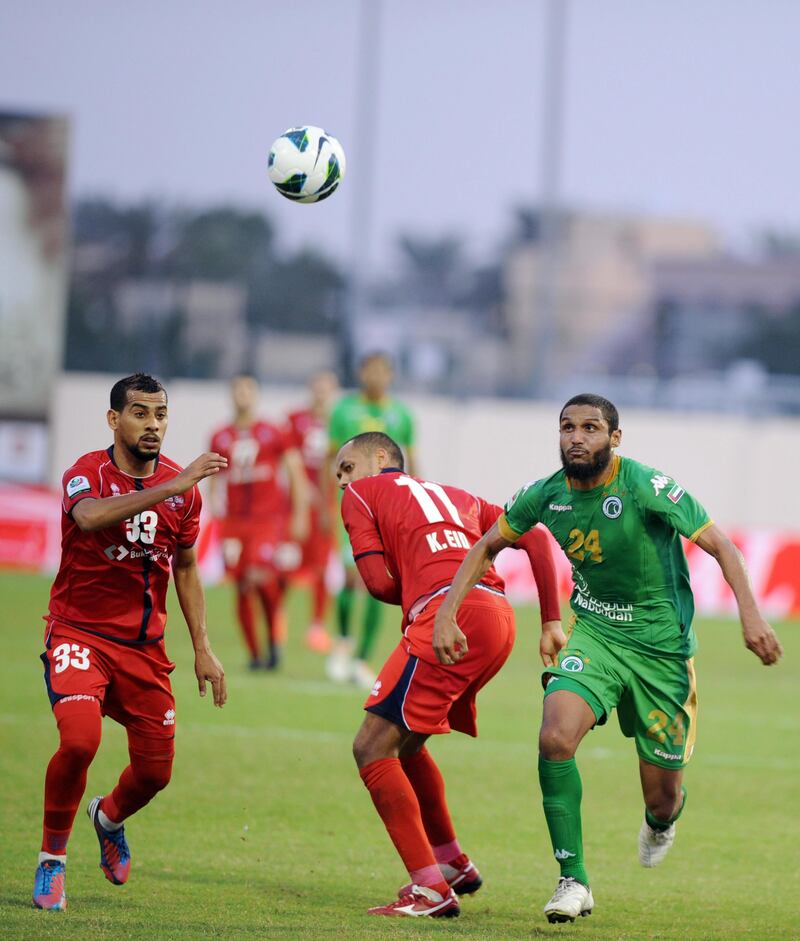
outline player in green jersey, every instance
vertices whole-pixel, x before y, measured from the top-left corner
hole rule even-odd
[[[359,363],[359,391],[341,399],[332,411],[329,424],[329,441],[331,462],[346,441],[364,432],[379,431],[387,434],[403,448],[410,475],[416,472],[414,453],[414,421],[408,408],[387,394],[393,379],[392,362],[386,354],[378,352],[365,356]],[[329,678],[342,682],[350,680],[367,689],[372,687],[376,676],[367,663],[377,636],[382,609],[380,601],[366,594],[362,633],[354,658],[350,627],[356,591],[364,589],[352,556],[349,539],[339,520],[339,542],[345,573],[345,582],[336,601],[338,638],[327,664]],[[333,475],[329,469],[329,485],[333,486]]]
[[[506,505],[504,514],[467,555],[437,615],[433,644],[441,663],[455,663],[467,654],[466,641],[455,620],[459,604],[497,554],[539,521],[549,528],[573,564],[572,629],[557,665],[544,672],[545,697],[539,743],[539,774],[546,820],[561,874],[556,891],[543,910],[550,922],[568,921],[590,913],[594,903],[584,863],[580,807],[582,786],[574,755],[587,731],[604,723],[615,707],[623,734],[635,739],[646,814],[639,835],[639,859],[643,866],[655,866],[664,858],[674,839],[675,823],[684,808],[683,768],[691,756],[695,741],[696,696],[693,663],[695,638],[692,627],[694,608],[686,561],[679,535],[690,539],[716,559],[737,601],[745,644],[766,665],[776,663],[783,653],[778,638],[759,612],[740,552],[693,497],[668,475],[613,453],[621,439],[617,409],[603,397],[586,394],[568,400],[560,415],[561,471],[522,487]]]

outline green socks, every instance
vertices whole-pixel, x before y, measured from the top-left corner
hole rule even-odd
[[[562,877],[572,877],[588,887],[589,881],[584,865],[581,818],[582,783],[574,757],[566,761],[550,761],[540,756],[538,764],[540,784],[543,798],[543,806],[555,857],[559,863]]]
[[[645,810],[645,818],[647,823],[653,830],[660,831],[667,830],[673,823],[679,819],[685,807],[687,798],[687,792],[685,786],[681,788],[683,797],[681,805],[677,813],[669,821],[661,821],[654,817],[646,807]]]
[[[363,630],[355,659],[368,660],[375,645],[382,615],[382,603],[368,594],[365,599]],[[339,636],[345,638],[350,635],[350,629],[356,598],[356,593],[355,589],[345,587],[340,590],[336,600],[336,611]]]
[[[369,660],[377,638],[382,612],[382,603],[371,595],[367,595],[365,602],[363,631],[356,656],[358,660]]]
[[[338,632],[341,637],[347,637],[349,636],[353,605],[355,598],[355,593],[354,589],[345,587],[340,590],[336,600],[336,609]]]

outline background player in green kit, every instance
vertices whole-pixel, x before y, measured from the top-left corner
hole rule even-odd
[[[639,859],[643,866],[656,866],[670,849],[686,796],[681,771],[689,759],[695,742],[696,695],[693,664],[695,638],[692,628],[694,607],[686,560],[678,534],[690,539],[716,559],[737,600],[745,644],[766,665],[776,663],[783,652],[777,637],[758,610],[740,553],[699,504],[673,478],[633,460],[613,455],[622,438],[615,406],[602,397],[584,393],[568,401],[560,414],[560,449],[563,468],[550,476],[522,487],[506,506],[504,514],[467,555],[438,614],[433,643],[441,663],[454,663],[468,653],[455,619],[459,603],[498,553],[539,521],[549,528],[572,563],[574,585],[572,630],[559,655],[559,665],[544,671],[545,698],[539,744],[539,774],[546,820],[561,874],[556,891],[544,910],[550,922],[567,921],[590,912],[594,903],[584,863],[581,822],[581,780],[573,755],[588,730],[605,722],[615,706],[622,732],[636,741],[646,816],[639,833]]]
[[[375,352],[364,357],[359,364],[359,391],[341,399],[332,411],[329,426],[330,458],[334,458],[345,442],[363,432],[378,431],[387,434],[404,449],[409,474],[414,475],[417,471],[414,453],[414,421],[408,408],[387,394],[393,379],[393,370],[390,358],[385,353]],[[349,540],[339,518],[339,543],[345,571],[345,583],[338,595],[336,605],[338,636],[327,665],[329,678],[342,682],[350,680],[367,689],[372,687],[376,676],[367,661],[373,649],[379,627],[382,610],[381,602],[365,593],[362,634],[354,656],[350,629],[356,590],[363,590],[363,585],[354,562]],[[328,468],[329,484],[333,486],[332,471]]]

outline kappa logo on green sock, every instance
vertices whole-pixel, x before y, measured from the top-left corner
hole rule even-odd
[[[576,854],[569,851],[565,849],[556,849],[554,853],[555,859],[561,861],[570,858],[575,858]]]

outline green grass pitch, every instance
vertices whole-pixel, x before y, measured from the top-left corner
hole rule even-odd
[[[208,591],[211,639],[227,670],[230,703],[221,712],[197,696],[187,635],[173,600],[167,648],[178,665],[173,677],[177,701],[177,755],[172,784],[126,828],[133,855],[132,875],[126,887],[111,887],[97,867],[97,845],[82,804],[69,849],[67,913],[33,911],[29,898],[40,838],[43,774],[57,739],[41,676],[42,613],[46,608],[48,581],[40,577],[1,575],[3,671],[0,713],[2,804],[0,811],[0,935],[4,939],[104,939],[162,941],[201,939],[334,939],[448,937],[463,939],[571,938],[789,941],[800,938],[800,746],[798,707],[800,637],[797,624],[778,625],[787,654],[779,668],[764,668],[744,649],[735,622],[703,621],[698,625],[699,729],[697,751],[687,773],[689,800],[672,852],[659,868],[645,871],[637,864],[636,839],[642,815],[635,752],[613,722],[588,736],[578,755],[584,786],[584,831],[588,865],[596,902],[595,913],[571,926],[549,926],[540,911],[558,879],[539,802],[535,742],[541,707],[535,611],[520,610],[517,646],[507,667],[480,696],[480,739],[452,735],[433,741],[431,749],[441,764],[460,841],[481,869],[486,884],[475,897],[464,900],[459,920],[368,919],[367,906],[388,902],[406,877],[355,770],[349,747],[361,717],[362,693],[324,681],[322,658],[303,649],[301,639],[307,600],[301,592],[290,601],[293,631],[281,675],[249,674],[234,626],[228,588]],[[106,719],[103,744],[90,771],[86,798],[109,790],[126,761],[124,730]],[[396,617],[385,617],[380,654],[388,653],[396,639]]]

